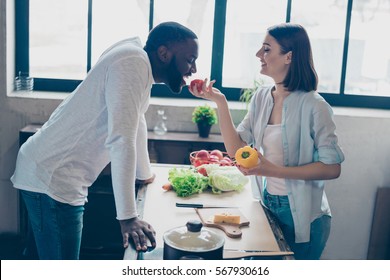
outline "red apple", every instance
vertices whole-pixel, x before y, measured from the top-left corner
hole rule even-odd
[[[208,164],[209,162],[209,160],[208,159],[204,160],[197,158],[193,161],[193,166],[196,167],[197,167],[204,164]]]
[[[195,158],[204,160],[208,160],[209,158],[209,152],[206,150],[201,150],[199,151],[195,154]]]
[[[204,81],[200,79],[194,79],[196,80],[192,80],[190,84],[190,87],[192,91],[195,87],[196,87],[199,93],[202,91]]]
[[[210,155],[209,158],[210,163],[219,163],[220,160],[218,156],[214,155]]]
[[[201,167],[202,168],[197,169],[198,173],[202,174],[204,176],[208,176],[207,172],[205,168]]]
[[[223,154],[220,150],[216,149],[212,151],[211,150],[210,155],[214,155],[218,157],[220,161],[221,160],[222,160],[224,156],[223,155]]]
[[[219,161],[220,166],[231,166],[232,165],[231,162],[228,161],[224,159],[223,159]]]

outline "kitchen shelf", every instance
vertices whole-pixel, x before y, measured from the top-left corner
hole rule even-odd
[[[152,131],[148,131],[148,139],[154,141],[163,141],[184,142],[189,142],[206,143],[219,144],[223,144],[223,139],[221,135],[219,134],[210,134],[208,138],[204,138],[200,137],[197,133],[179,132],[168,132],[167,134],[163,135],[157,135],[153,132]]]
[[[208,138],[199,137],[198,133],[180,132],[169,132],[164,135],[157,135],[152,131],[148,131],[148,148],[151,162],[154,163],[183,164],[190,164],[189,155],[191,152],[203,149],[209,150],[218,149],[224,152],[226,151],[225,147],[223,143],[223,137],[219,134],[210,134]],[[30,124],[20,130],[19,138],[20,140],[20,145],[26,141],[28,137],[29,137],[38,131],[42,125],[38,124]],[[102,175],[110,175],[110,167],[108,166],[103,170]]]
[[[197,133],[185,132],[168,132],[164,135],[157,135],[152,131],[148,131],[148,139],[152,141],[159,141],[182,142],[187,142],[191,143],[193,142],[200,143],[204,143],[223,144],[223,137],[219,134],[210,134],[208,138],[204,138],[200,137]],[[20,130],[20,134],[28,137],[32,135],[38,131],[42,126],[41,124],[29,124]]]

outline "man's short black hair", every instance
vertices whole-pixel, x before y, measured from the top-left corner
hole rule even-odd
[[[162,45],[168,46],[171,43],[179,42],[184,41],[188,39],[198,39],[195,33],[186,27],[176,22],[165,22],[158,25],[151,30],[148,37],[144,50],[149,53],[155,51]]]

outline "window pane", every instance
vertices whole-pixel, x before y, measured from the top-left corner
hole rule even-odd
[[[34,77],[68,79],[83,79],[86,73],[87,31],[87,5],[88,1],[70,0],[65,1],[61,0],[30,0],[30,75]]]
[[[100,56],[108,47],[117,42],[124,39],[137,36],[140,37],[142,44],[145,44],[149,28],[149,1],[141,0],[134,1],[122,0],[109,1],[105,0],[94,0],[92,7],[92,58],[91,62],[93,66]]]
[[[285,22],[286,16],[287,0],[281,0],[270,1],[266,0],[249,0],[245,1],[237,0],[228,0],[227,5],[223,68],[223,79],[222,83],[223,87],[249,88],[254,86],[254,80],[264,80],[265,83],[271,83],[271,78],[260,74],[260,62],[256,55],[257,51],[261,48],[264,37],[267,28],[278,23]]]
[[[345,93],[374,96],[390,96],[390,37],[387,30],[390,25],[390,1],[368,0],[354,0],[353,5],[350,35]]]
[[[291,22],[298,23],[305,27],[308,33],[311,43],[315,68],[319,77],[319,82],[318,91],[326,93],[338,93],[340,89],[341,72],[346,18],[347,0],[338,0],[340,1],[328,0],[315,1],[309,0],[293,0],[292,7]]]
[[[211,59],[213,35],[214,9],[214,1],[204,0],[154,0],[154,18],[153,22],[155,26],[162,22],[169,21],[175,21],[189,28],[197,34],[199,41],[199,56],[196,62],[197,66],[197,73],[193,75],[193,78],[198,78],[202,79],[210,77],[211,69]]]

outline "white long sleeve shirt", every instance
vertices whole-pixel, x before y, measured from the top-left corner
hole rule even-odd
[[[11,179],[16,188],[43,193],[60,202],[72,205],[84,205],[88,194],[88,188],[96,179],[104,167],[111,161],[112,180],[117,213],[117,219],[122,220],[137,216],[134,185],[136,178],[142,180],[152,177],[147,146],[147,128],[144,114],[148,108],[151,88],[154,81],[149,59],[138,38],[132,38],[119,42],[106,50],[81,84],[61,103],[41,129],[23,144],[18,155],[15,172]]]

